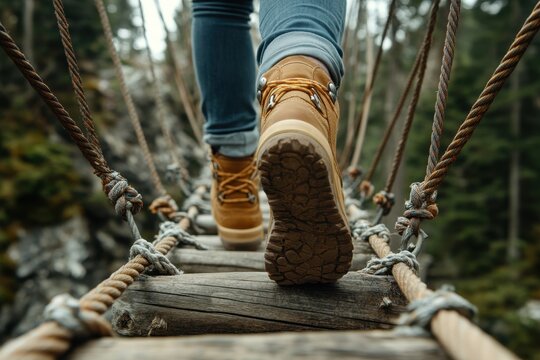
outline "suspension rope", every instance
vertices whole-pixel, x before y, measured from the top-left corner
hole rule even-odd
[[[515,68],[534,37],[540,28],[540,1],[536,3],[531,13],[519,31],[509,49],[496,69],[483,90],[469,112],[466,118],[458,130],[454,138],[433,170],[424,182],[423,189],[426,197],[434,193],[442,182],[448,171],[449,166],[453,164],[459,154],[488,110],[495,98],[507,79]]]
[[[196,140],[202,147],[204,144],[202,134],[193,106],[193,101],[190,99],[189,92],[186,87],[185,82],[179,68],[179,63],[176,54],[176,48],[171,38],[170,32],[165,21],[161,7],[158,0],[155,0],[155,4],[165,33],[166,43],[171,57],[174,73],[175,82],[182,104]]]
[[[437,13],[439,8],[440,0],[434,0],[431,8],[428,29],[424,38],[422,54],[420,60],[417,82],[409,105],[405,122],[399,142],[396,149],[390,173],[387,178],[386,184],[384,189],[387,193],[391,192],[400,166],[410,130],[411,128],[420,94],[423,83],[429,52],[431,46],[433,34],[437,17]]]
[[[351,134],[351,136],[347,136],[345,145],[343,151],[342,158],[345,163],[348,159],[352,148],[353,134],[359,134],[362,126],[362,122],[367,121],[367,116],[365,117],[366,121],[361,121],[364,117],[364,112],[369,112],[366,107],[367,107],[371,97],[372,92],[377,76],[380,63],[382,58],[383,46],[391,22],[394,16],[396,5],[396,0],[391,0],[388,11],[388,15],[381,37],[380,43],[376,57],[367,86],[363,94],[361,103],[362,105],[358,118],[357,126]],[[350,168],[354,168],[357,164],[360,153],[360,148],[363,143],[363,137],[358,136],[353,157],[350,164]]]
[[[101,179],[104,191],[114,205],[116,211],[123,219],[128,221],[133,234],[138,232],[133,216],[139,212],[143,205],[141,195],[117,172],[111,169],[103,156],[98,142],[94,143],[90,141],[42,79],[13,40],[2,23],[0,21],[0,45],[29,83],[37,92],[65,129],[94,170],[95,174]],[[92,132],[94,128],[90,123],[85,125],[87,131]],[[91,118],[86,119],[91,122]],[[69,36],[64,38],[68,40]]]
[[[432,130],[431,140],[428,159],[428,164],[426,170],[426,176],[430,175],[438,162],[440,143],[444,127],[444,123],[448,94],[448,88],[454,56],[456,43],[456,37],[460,13],[461,0],[451,0],[447,24],[440,74],[438,86]]]
[[[129,117],[145,160],[150,171],[152,181],[157,191],[161,195],[165,195],[166,191],[159,176],[141,125],[133,100],[126,84],[120,58],[115,48],[113,41],[113,34],[103,0],[95,0],[96,5],[104,32],[109,53],[112,59],[116,76],[120,86],[121,93],[127,108]]]
[[[383,50],[383,45],[386,38],[389,27],[394,16],[396,5],[396,0],[392,0],[389,6],[388,15],[381,37],[381,41],[379,46],[378,51],[374,65],[370,78],[369,86],[364,93],[362,101],[362,107],[360,111],[357,133],[358,135],[353,154],[349,168],[355,168],[358,164],[363,146],[365,135],[365,131],[367,127],[367,123],[369,116],[371,100],[374,86],[382,56]]]
[[[471,137],[500,90],[519,62],[534,37],[540,28],[540,0],[533,9],[498,66],[484,88],[441,158],[430,172],[431,165],[428,165],[427,173],[423,183],[412,183],[411,192],[403,217],[399,217],[396,223],[396,229],[402,236],[401,249],[408,247],[411,238],[421,233],[420,224],[423,219],[432,219],[439,213],[435,201],[437,188],[442,182],[451,164],[455,162],[460,152]],[[431,161],[431,150],[429,160]]]
[[[165,105],[163,100],[161,87],[156,74],[154,61],[152,55],[149,45],[144,12],[142,4],[142,0],[139,0],[138,3],[141,17],[143,37],[145,43],[145,47],[148,60],[153,90],[152,90],[157,111],[157,118],[161,128],[173,165],[176,165],[180,171],[180,177],[181,183],[189,176],[187,170],[178,156],[176,151],[178,147],[173,138],[171,130],[166,121],[166,116]]]

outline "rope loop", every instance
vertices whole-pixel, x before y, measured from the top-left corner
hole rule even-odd
[[[160,230],[154,242],[155,243],[166,237],[174,237],[177,241],[179,246],[192,246],[199,250],[209,250],[206,246],[197,241],[196,238],[180,227],[177,223],[171,221],[167,221],[160,224]]]
[[[367,265],[364,269],[360,270],[360,272],[373,275],[391,275],[392,267],[398,263],[403,263],[409,267],[415,274],[419,274],[419,264],[414,253],[405,250],[398,253],[391,253],[386,256],[382,258],[377,258],[375,257],[368,261]]]
[[[156,250],[153,244],[149,242],[144,239],[140,239],[135,241],[130,249],[130,253],[129,258],[131,260],[138,255],[140,255],[150,262],[152,267],[152,270],[156,272],[161,275],[178,275],[183,273],[175,267],[166,256]]]
[[[454,288],[449,285],[445,285],[423,298],[411,302],[407,307],[409,312],[402,315],[399,321],[400,326],[417,327],[429,329],[431,321],[438,312],[442,310],[452,310],[456,311],[461,315],[469,319],[474,318],[477,312],[477,308],[461,296],[454,292]]]
[[[362,224],[353,229],[353,236],[363,242],[368,242],[371,235],[376,235],[382,238],[387,242],[391,241],[390,240],[390,233],[387,227],[383,224],[379,224],[372,226]]]
[[[170,195],[166,194],[157,198],[150,204],[149,209],[153,214],[158,214],[163,221],[167,221],[175,219],[175,213],[179,210],[178,206],[175,201]]]
[[[373,196],[373,202],[382,209],[382,215],[388,215],[390,212],[392,208],[395,203],[395,197],[393,193],[382,190]]]
[[[79,300],[76,299],[68,294],[61,294],[54,297],[46,307],[44,311],[44,315],[45,321],[53,321],[71,332],[76,338],[83,339],[91,338],[95,337],[112,336],[113,332],[111,327],[107,320],[98,314],[92,311],[81,309]]]
[[[438,214],[438,209],[435,201],[437,196],[436,192],[430,195],[427,199],[421,183],[416,182],[411,184],[411,190],[409,200],[405,202],[405,211],[402,217],[398,217],[395,226],[396,231],[402,236],[401,245],[401,250],[412,250],[408,249],[410,241],[413,237],[417,237],[417,244],[414,249],[414,252],[417,256],[420,251],[422,241],[427,238],[427,234],[419,228],[422,220],[433,220]]]
[[[107,196],[114,205],[116,214],[120,216],[125,220],[127,220],[127,212],[129,211],[134,215],[138,213],[142,209],[143,205],[142,196],[133,187],[128,184],[127,180],[116,171],[109,172],[102,180],[103,182],[103,188]]]
[[[373,194],[374,188],[373,184],[368,180],[363,180],[360,184],[359,188],[361,196],[364,198],[368,198]]]

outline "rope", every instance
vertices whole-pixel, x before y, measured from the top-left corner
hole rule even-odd
[[[54,321],[66,329],[70,330],[74,337],[81,339],[85,339],[93,337],[112,336],[113,333],[110,324],[102,317],[91,311],[81,310],[80,305],[78,300],[67,294],[62,294],[54,297],[46,307],[44,311],[44,317],[45,321]]]
[[[158,241],[166,237],[173,237],[177,239],[178,245],[176,246],[192,246],[199,250],[208,250],[208,247],[196,240],[196,238],[180,227],[179,227],[177,223],[169,221],[165,221],[160,226],[160,231],[156,241]]]
[[[130,260],[139,255],[143,257],[149,262],[151,263],[151,267],[146,270],[152,272],[156,272],[161,275],[180,275],[182,272],[175,267],[166,256],[158,252],[152,244],[144,239],[139,239],[133,243],[130,249],[129,256]]]
[[[431,139],[426,175],[429,176],[435,167],[439,157],[440,141],[443,133],[445,113],[447,102],[448,92],[448,88],[455,50],[457,29],[459,20],[461,0],[452,0],[450,4],[450,8],[448,17],[441,67],[436,100]]]
[[[387,127],[375,154],[374,159],[364,179],[367,182],[371,182],[375,171],[379,163],[383,153],[388,143],[391,134],[400,116],[406,100],[408,97],[418,70],[423,51],[423,45],[421,45],[418,50],[413,66],[408,76],[407,83],[402,93],[395,111],[394,112],[392,118]]]
[[[429,220],[437,216],[438,210],[435,201],[437,194],[437,189],[447,172],[449,167],[456,159],[487,111],[505,82],[517,65],[533,38],[540,28],[540,2],[538,2],[516,36],[510,47],[457,132],[454,138],[437,164],[433,166],[434,155],[431,148],[428,163],[427,172],[424,182],[412,184],[410,197],[406,204],[406,210],[403,217],[398,218],[395,229],[402,234],[401,248],[404,249],[413,235],[418,237],[420,222],[425,219]],[[432,147],[438,145],[439,137],[435,129],[432,135]],[[434,129],[439,126],[438,122],[443,120],[435,114]],[[437,98],[437,108],[442,107],[444,112],[444,105]],[[449,15],[449,31],[452,31],[450,23],[453,16],[452,11]]]
[[[137,255],[85,295],[78,302],[78,306],[70,301],[58,306],[64,309],[57,310],[57,305],[52,306],[49,319],[54,321],[47,321],[31,331],[11,342],[0,350],[0,359],[33,359],[54,360],[65,354],[76,337],[76,333],[70,330],[71,322],[79,322],[78,317],[82,322],[82,326],[92,326],[105,323],[100,319],[97,323],[91,321],[103,315],[124,292],[144,271],[152,265],[150,261],[141,255]],[[175,237],[162,237],[154,246],[158,253],[165,255],[178,244]],[[180,222],[179,227],[184,230],[190,226],[189,219],[185,218]],[[69,314],[65,319],[63,313],[72,311],[77,319],[72,319]],[[92,332],[93,334],[106,336],[111,332],[101,331]],[[192,208],[188,211],[193,217],[197,211],[197,208]],[[98,326],[95,330],[101,330]]]
[[[364,122],[363,120],[365,111],[370,112],[367,108],[369,99],[370,99],[378,72],[379,66],[381,62],[383,50],[383,45],[391,22],[394,16],[396,5],[396,0],[392,0],[389,6],[388,15],[381,37],[380,43],[374,64],[370,77],[369,85],[365,90],[362,96],[362,107],[359,115],[356,129],[354,130],[354,134],[359,134],[363,123],[367,122],[367,115]],[[363,143],[363,136],[358,136],[353,155],[353,158],[351,159],[350,168],[354,168],[357,164],[360,156],[361,146]],[[350,142],[345,144],[344,153],[344,158],[347,159],[350,153],[352,145],[352,137],[350,137]]]
[[[84,126],[87,131],[87,137],[89,141],[100,154],[103,157],[101,150],[101,146],[96,133],[92,116],[85,95],[79,68],[77,62],[75,53],[69,31],[69,25],[65,15],[63,4],[62,0],[54,0],[53,2],[55,15],[57,20],[58,27],[65,55],[67,60],[68,68],[72,84],[83,122]]]
[[[422,48],[422,55],[420,56],[420,60],[417,81],[408,110],[405,122],[399,142],[395,152],[394,158],[389,176],[388,176],[384,190],[387,192],[391,192],[398,171],[401,163],[405,147],[415,114],[417,104],[419,99],[425,73],[429,51],[431,46],[433,34],[437,17],[437,12],[439,8],[440,0],[434,0],[431,8],[427,31],[424,38]]]
[[[158,0],[155,0],[155,4],[165,33],[166,41],[172,61],[172,64],[175,76],[175,83],[187,117],[196,140],[202,147],[204,144],[201,131],[193,107],[193,103],[190,97],[181,73],[179,69],[179,63],[176,54],[176,48],[173,41],[171,39],[170,32],[166,24],[161,7]]]
[[[507,359],[517,359],[514,355],[502,346],[491,337],[483,332],[466,318],[456,311],[450,310],[439,310],[433,317],[430,323],[432,333],[446,350],[452,358],[460,360],[476,359],[476,360]],[[397,263],[392,268],[392,273],[398,285],[409,302],[424,298],[432,293],[427,287],[409,267],[403,263]],[[380,237],[375,234],[369,237],[369,243],[379,258],[383,258],[392,253],[386,238]]]
[[[165,105],[163,101],[161,88],[156,74],[154,61],[151,52],[147,35],[146,22],[141,0],[138,1],[141,18],[143,38],[145,42],[145,47],[148,60],[153,90],[152,92],[156,106],[157,112],[157,118],[164,136],[166,145],[171,156],[172,164],[167,167],[168,172],[173,169],[177,172],[179,172],[179,179],[182,180],[188,177],[187,169],[185,168],[177,155],[176,150],[179,147],[175,143],[170,129],[166,122],[166,116]]]
[[[95,174],[101,179],[104,191],[115,206],[116,212],[122,214],[126,220],[129,216],[138,213],[143,205],[141,196],[121,175],[110,168],[102,154],[99,142],[92,143],[77,124],[26,58],[9,34],[3,24],[0,21],[0,45],[22,74],[44,101],[67,132],[94,170]],[[94,131],[94,127],[91,123],[91,117],[88,117],[88,124],[84,125],[90,134]],[[62,39],[68,42],[69,36],[64,35]],[[76,66],[71,69],[76,73]],[[116,186],[120,181],[121,185]]]
[[[435,167],[424,182],[423,186],[423,190],[427,196],[434,193],[442,182],[448,171],[449,166],[453,164],[459,154],[472,135],[474,131],[493,102],[495,98],[507,79],[515,68],[528,47],[530,43],[540,28],[540,2],[537,2],[530,15],[526,20],[501,62],[489,80],[450,144],[447,148]]]
[[[419,264],[414,254],[406,250],[398,253],[391,253],[386,256],[382,258],[373,258],[369,260],[364,269],[360,270],[360,272],[373,275],[387,275],[391,274],[392,267],[398,263],[403,263],[409,267],[414,273],[418,275],[419,271]]]
[[[422,298],[411,302],[407,307],[408,312],[401,315],[399,322],[400,326],[417,326],[423,328],[428,328],[432,320],[437,313],[442,310],[452,310],[459,313],[462,316],[468,319],[473,319],[477,312],[477,308],[468,301],[459,295],[455,293],[452,286],[445,286],[437,290]]]
[[[162,195],[166,194],[166,191],[160,179],[143,131],[141,125],[133,100],[126,84],[120,58],[114,46],[113,39],[113,35],[107,13],[104,5],[103,0],[95,0],[95,2],[99,15],[104,32],[108,49],[113,62],[114,68],[120,87],[121,93],[127,108],[129,117],[145,160],[150,171],[151,178],[154,185],[158,192]]]

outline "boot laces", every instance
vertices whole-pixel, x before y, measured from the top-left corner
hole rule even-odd
[[[261,100],[261,104],[266,104],[264,109],[269,110],[287,93],[291,91],[299,91],[307,94],[320,112],[322,111],[320,96],[322,94],[328,99],[330,103],[334,103],[334,101],[330,95],[327,88],[318,82],[313,80],[302,78],[289,78],[289,79],[269,81],[265,86],[265,90],[263,93]]]
[[[257,187],[257,186],[253,178],[256,171],[256,166],[254,161],[251,164],[245,167],[242,171],[235,173],[226,172],[220,169],[219,166],[215,166],[215,175],[217,176],[218,188],[218,198],[221,203],[232,203],[255,202],[256,197],[251,190]],[[232,198],[226,198],[229,196],[236,193],[246,194],[246,197]]]

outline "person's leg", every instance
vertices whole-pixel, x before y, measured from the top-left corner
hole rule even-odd
[[[345,0],[261,0],[260,27],[263,40],[258,53],[261,75],[259,79],[258,97],[261,103],[261,136],[257,151],[257,161],[263,187],[268,197],[274,220],[272,224],[265,256],[265,265],[270,278],[283,285],[309,283],[333,282],[340,278],[348,271],[352,258],[352,240],[346,216],[339,168],[336,158],[336,135],[338,126],[339,110],[337,102],[337,88],[343,75],[342,52],[339,46],[344,25],[345,9]]]
[[[193,0],[193,9],[192,38],[194,63],[202,101],[202,109],[205,119],[204,138],[207,143],[224,155],[232,157],[241,157],[253,154],[256,148],[258,136],[256,112],[254,108],[256,76],[256,66],[253,46],[250,34],[250,15],[253,10],[252,0]]]
[[[344,71],[342,59],[343,52],[340,46],[344,28],[346,9],[346,0],[261,0],[260,11],[260,29],[262,40],[257,53],[260,74],[267,72],[270,68],[285,57],[295,55],[305,55],[323,62],[337,86],[340,84]]]
[[[236,250],[257,248],[263,238],[263,226],[258,197],[258,185],[253,155],[257,145],[258,135],[256,112],[254,108],[256,75],[254,52],[250,35],[249,17],[253,9],[252,0],[231,0],[211,1],[193,0],[193,45],[194,63],[202,100],[202,110],[205,118],[204,139],[212,148],[212,169],[213,177],[211,193],[213,215],[217,225],[218,233],[226,248]]]

